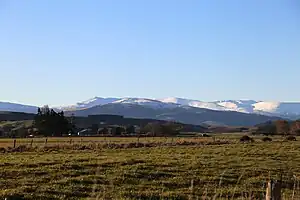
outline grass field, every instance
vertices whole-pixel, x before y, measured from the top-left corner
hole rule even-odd
[[[165,146],[117,149],[103,148],[88,149],[82,150],[62,149],[43,151],[43,144],[44,138],[37,138],[33,143],[41,146],[33,151],[0,153],[0,199],[9,196],[19,196],[24,199],[259,199],[263,197],[265,189],[265,184],[270,172],[272,177],[277,178],[282,173],[284,182],[284,199],[300,199],[300,190],[298,181],[300,177],[300,142],[284,142],[278,137],[272,142],[261,142],[258,137],[254,143],[244,144],[239,143],[236,135],[217,136],[217,140],[227,140],[231,143],[222,145],[180,146]],[[108,141],[113,143],[136,142],[137,138],[105,138],[82,138],[72,138],[75,144],[81,145],[88,144],[92,140],[99,143]],[[176,142],[174,138],[140,138],[140,142],[157,142],[161,141]],[[48,144],[66,144],[71,138],[48,138]],[[10,146],[13,139],[0,139],[0,146]],[[32,139],[22,139],[19,144],[27,144]],[[183,140],[198,140],[193,138],[179,138]],[[207,141],[214,140],[211,138],[199,138]]]
[[[16,138],[16,146],[23,145],[30,145],[42,147],[45,146],[45,142],[49,146],[57,145],[80,144],[96,144],[117,143],[115,144],[126,143],[138,142],[145,143],[154,142],[167,143],[179,141],[194,141],[196,142],[207,141],[207,142],[216,140],[223,141],[227,141],[233,143],[238,143],[242,133],[228,134],[216,134],[212,137],[197,137],[198,134],[192,133],[184,135],[191,135],[188,137],[184,136],[178,137],[139,137],[141,138],[133,137],[54,137],[44,138],[46,137],[40,138]],[[13,147],[14,139],[10,138],[0,138],[0,147]],[[284,139],[280,136],[272,137],[273,141],[281,141]],[[256,141],[260,143],[263,136],[255,136]]]
[[[226,140],[237,140],[239,136],[224,137],[220,135],[214,138],[212,137],[172,137],[139,137],[141,138],[134,137],[60,137],[38,138],[16,138],[16,146],[23,145],[30,145],[37,146],[41,147],[46,145],[50,146],[57,145],[81,144],[85,145],[90,144],[101,144],[114,143],[118,144],[123,143],[134,143],[138,142],[145,143],[150,143],[154,142],[167,143],[179,141],[194,141],[198,142],[203,141],[213,141],[214,139],[218,139],[223,141]],[[10,138],[2,138],[0,141],[0,147],[12,147],[13,145],[14,139]]]

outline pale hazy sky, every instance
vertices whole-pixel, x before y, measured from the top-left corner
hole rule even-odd
[[[300,93],[298,92],[300,68],[300,3],[296,0],[139,0],[29,0],[25,1],[15,0],[0,0],[0,48],[1,90],[0,101],[8,101],[39,105],[47,104],[54,105],[63,105],[70,104],[96,96],[107,97],[140,97],[159,98],[172,96],[202,100],[247,99],[285,101],[300,101]]]

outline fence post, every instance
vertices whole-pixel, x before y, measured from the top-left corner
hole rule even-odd
[[[140,136],[138,134],[137,140],[137,144],[139,144]]]
[[[14,139],[13,142],[13,148],[16,148],[16,139]]]
[[[33,144],[33,140],[32,138],[30,145],[32,148]]]
[[[45,143],[45,147],[47,144],[48,138],[46,138]]]
[[[268,185],[267,183],[266,194],[266,200],[281,200],[281,181],[277,181],[269,180]]]
[[[72,139],[70,139],[69,143],[72,144]]]

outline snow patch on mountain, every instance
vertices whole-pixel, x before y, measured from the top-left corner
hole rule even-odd
[[[235,110],[238,109],[238,105],[234,103],[230,102],[222,102],[217,104],[219,105],[226,108]]]
[[[260,102],[253,104],[254,108],[254,110],[259,111],[268,112],[272,113],[277,111],[276,110],[280,107],[281,103],[279,102]]]
[[[74,105],[72,105],[64,107],[60,107],[59,109],[66,110],[71,110],[84,109],[100,105],[103,105],[111,103],[115,101],[119,100],[119,98],[107,98],[95,97],[90,99],[89,99],[85,101],[79,102]]]
[[[226,110],[233,111],[248,113],[252,113],[254,112],[254,108],[253,104],[257,103],[256,101],[250,100],[226,100],[224,101],[217,101],[213,102],[218,104],[226,108]]]
[[[193,107],[204,108],[213,110],[224,111],[233,111],[247,113],[253,113],[269,115],[300,115],[300,102],[272,102],[266,101],[244,100],[228,100],[208,102],[178,98],[166,98],[160,100],[166,103],[171,102],[175,102],[184,105]]]
[[[169,98],[161,99],[157,99],[158,101],[166,103],[171,103],[183,105],[188,105],[192,102],[200,102],[202,101],[192,100],[180,98],[170,97]]]
[[[174,103],[185,106],[188,106],[200,108],[204,108],[214,110],[222,110],[222,111],[226,110],[226,108],[213,102],[204,102],[196,100],[192,100],[180,98],[172,98],[174,97],[170,98],[160,99],[161,102],[168,103]]]
[[[224,111],[228,109],[227,108],[221,105],[215,104],[217,103],[209,102],[205,102],[195,101],[191,101],[188,105],[193,107],[204,108],[214,110]]]
[[[288,115],[300,115],[300,103],[296,102],[260,102],[254,105],[256,110],[259,111],[267,112],[275,114]]]
[[[174,108],[179,106],[178,104],[172,103],[166,103],[156,100],[144,98],[124,98],[113,102],[112,103],[129,104],[136,104],[144,106],[146,106],[157,109],[162,108]]]

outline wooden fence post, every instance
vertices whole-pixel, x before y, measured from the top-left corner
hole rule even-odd
[[[33,140],[32,138],[30,145],[32,148],[33,144]]]
[[[47,144],[48,138],[46,138],[45,143],[45,147]]]
[[[139,144],[140,136],[138,134],[137,140],[137,144]]]
[[[13,142],[13,148],[16,148],[16,139],[14,139]]]
[[[269,180],[268,185],[267,183],[266,194],[266,200],[281,200],[281,181],[277,181]]]

